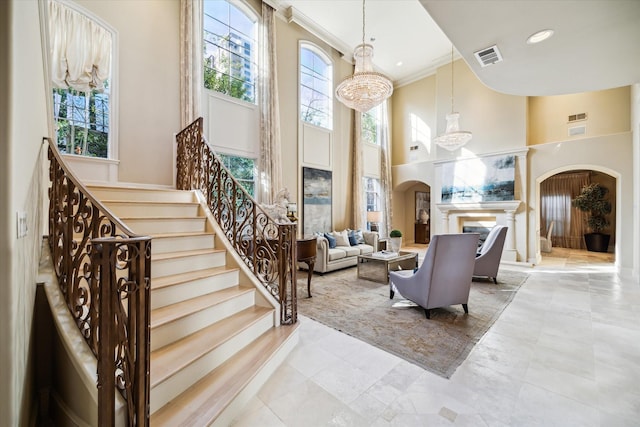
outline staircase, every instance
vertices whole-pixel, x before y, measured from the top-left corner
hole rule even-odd
[[[250,279],[250,275],[225,246],[226,240],[214,232],[217,226],[207,214],[207,208],[199,203],[195,192],[138,187],[88,186],[89,190],[114,214],[136,233],[153,236],[152,247],[151,314],[150,409],[152,426],[189,426],[228,425],[271,374],[297,342],[296,326],[279,326],[279,312],[268,295]]]

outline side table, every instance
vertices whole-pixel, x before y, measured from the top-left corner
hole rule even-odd
[[[308,270],[307,284],[308,292],[308,297],[312,297],[310,290],[310,286],[314,268],[317,252],[317,236],[312,236],[314,237],[298,239],[296,243],[297,261],[307,264]]]

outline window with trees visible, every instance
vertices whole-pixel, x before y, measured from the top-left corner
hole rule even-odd
[[[204,84],[205,88],[231,96],[252,103],[256,103],[257,47],[256,37],[257,27],[257,18],[246,13],[230,1],[220,0],[204,0],[203,29],[203,48]]]
[[[380,133],[382,120],[381,119],[382,109],[380,105],[373,108],[367,112],[362,114],[361,129],[362,140],[376,145],[380,145]]]
[[[82,92],[71,88],[63,89],[57,88],[53,89],[53,95],[54,117],[58,148],[62,153],[83,155],[92,157],[109,158],[109,81],[104,81],[104,92],[93,91],[89,92]]]
[[[219,156],[225,166],[231,174],[247,191],[252,197],[255,196],[255,160],[253,159],[243,157],[224,154],[219,154]]]
[[[301,120],[327,129],[332,129],[333,84],[332,71],[332,64],[329,58],[312,45],[306,44],[302,44],[300,50],[300,110]]]
[[[380,200],[380,181],[377,179],[368,177],[364,177],[365,201],[366,211],[380,211],[381,207],[379,202]]]

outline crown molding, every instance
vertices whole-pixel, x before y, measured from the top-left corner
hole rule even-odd
[[[450,64],[451,60],[451,54],[446,54],[448,55],[443,55],[435,59],[428,67],[421,70],[405,77],[394,82],[394,88],[398,88],[415,82],[422,79],[436,74],[437,70],[441,67]],[[456,51],[453,58],[454,62],[463,57]]]
[[[353,49],[337,38],[325,30],[318,24],[310,18],[292,6],[287,6],[283,3],[276,0],[270,0],[270,2],[278,5],[281,7],[277,11],[278,15],[288,23],[294,23],[298,25],[327,44],[341,55],[342,59],[349,63],[352,63]]]

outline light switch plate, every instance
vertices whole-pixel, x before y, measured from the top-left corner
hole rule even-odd
[[[17,214],[17,238],[22,238],[26,236],[28,232],[27,221],[27,212],[23,211],[18,211]]]

